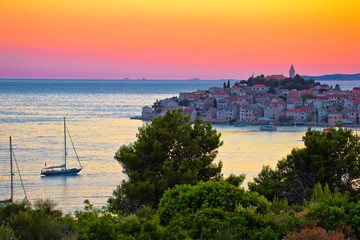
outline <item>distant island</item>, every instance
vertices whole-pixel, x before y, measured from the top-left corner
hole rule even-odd
[[[303,75],[301,76],[305,79],[312,79],[317,81],[326,80],[360,80],[360,73],[356,73],[358,74],[333,74],[317,76],[311,76]]]

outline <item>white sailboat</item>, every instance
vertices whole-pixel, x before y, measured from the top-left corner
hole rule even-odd
[[[74,175],[78,173],[82,170],[82,167],[80,161],[73,143],[69,132],[66,126],[65,117],[64,118],[64,164],[56,166],[52,166],[43,168],[41,171],[41,175],[49,176],[62,175]],[[67,168],[67,152],[66,133],[68,133],[74,150],[76,156],[79,163],[80,168]]]

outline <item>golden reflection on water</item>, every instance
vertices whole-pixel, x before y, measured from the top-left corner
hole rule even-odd
[[[129,144],[136,140],[137,128],[143,125],[142,121],[123,118],[101,118],[74,120],[67,119],[67,125],[84,169],[77,176],[55,177],[40,177],[40,171],[46,161],[47,166],[62,164],[64,160],[63,137],[63,122],[60,117],[58,121],[44,122],[1,123],[0,146],[1,171],[5,165],[9,165],[8,136],[12,135],[14,149],[23,178],[28,198],[32,200],[38,198],[50,198],[58,202],[60,208],[67,212],[83,209],[83,200],[88,199],[96,206],[104,206],[114,190],[126,176],[122,172],[121,166],[113,157],[120,146]],[[224,144],[220,149],[216,161],[223,160],[223,171],[224,175],[245,173],[247,177],[246,181],[250,180],[259,173],[263,165],[275,166],[278,160],[290,153],[293,147],[303,147],[302,137],[306,128],[281,130],[274,132],[260,132],[257,127],[236,128],[231,126],[215,126],[221,133]],[[68,157],[69,167],[78,165],[68,138]],[[19,199],[24,198],[18,177],[16,175],[15,198]],[[1,187],[0,200],[8,197],[10,190],[6,184],[2,182]],[[4,177],[5,182],[9,179]]]
[[[224,144],[220,149],[217,159],[221,159],[223,162],[223,171],[225,177],[231,174],[231,173],[238,174],[246,173],[246,178],[245,183],[246,183],[258,175],[264,165],[270,165],[271,167],[275,167],[278,160],[280,160],[290,154],[293,148],[299,148],[303,147],[302,137],[306,131],[302,128],[297,131],[282,131],[280,126],[279,131],[273,132],[262,132],[258,130],[258,127],[251,127],[251,129],[221,129],[222,137]]]

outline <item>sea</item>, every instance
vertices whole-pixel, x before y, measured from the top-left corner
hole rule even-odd
[[[179,95],[180,92],[187,92],[223,86],[224,81],[216,80],[62,80],[47,80],[41,79],[21,80],[1,79],[0,84],[0,200],[10,198],[10,166],[9,139],[11,135],[15,159],[14,168],[14,199],[20,201],[25,197],[21,182],[22,179],[26,195],[31,202],[41,198],[49,198],[58,203],[58,209],[71,214],[78,210],[83,210],[85,198],[97,208],[105,207],[114,190],[127,177],[122,171],[122,167],[114,158],[115,153],[121,146],[130,144],[135,141],[138,128],[147,122],[129,119],[141,115],[141,107],[150,106],[157,100]],[[275,167],[277,162],[291,153],[291,149],[305,147],[302,139],[307,128],[302,126],[281,127],[275,132],[260,132],[258,126],[237,127],[226,125],[213,125],[221,134],[222,144],[215,162],[223,161],[223,177],[233,174],[247,174],[243,187],[247,188],[247,182],[256,177],[264,165]],[[44,166],[61,165],[64,161],[64,147],[63,118],[64,116],[83,169],[78,175],[72,176],[43,177],[39,173]],[[347,90],[360,86],[360,81],[321,81],[334,87],[338,82],[343,90]],[[77,161],[69,139],[68,141],[68,159],[69,167],[77,167]],[[21,179],[16,167],[17,165],[21,175]]]

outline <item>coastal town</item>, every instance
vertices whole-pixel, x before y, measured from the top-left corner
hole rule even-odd
[[[313,125],[334,126],[338,121],[348,126],[359,124],[360,112],[360,87],[354,87],[351,91],[347,90],[341,90],[338,84],[335,87],[325,84],[316,83],[312,80],[305,80],[300,76],[295,74],[295,70],[292,64],[290,69],[288,78],[282,75],[275,75],[252,77],[247,81],[236,82],[233,86],[230,86],[230,81],[224,83],[223,87],[214,87],[204,90],[198,90],[194,92],[181,92],[178,97],[169,98],[158,100],[151,106],[146,106],[142,108],[141,120],[151,120],[156,117],[160,116],[164,116],[167,111],[182,108],[184,115],[189,115],[193,122],[197,116],[206,122],[229,124],[246,124],[259,125],[264,124],[287,125]],[[298,82],[305,83],[310,83],[307,85],[299,85]],[[266,84],[252,84],[255,82],[263,82]],[[297,80],[296,86],[293,80]],[[281,84],[287,82],[286,86]],[[292,86],[296,88],[291,89]]]

